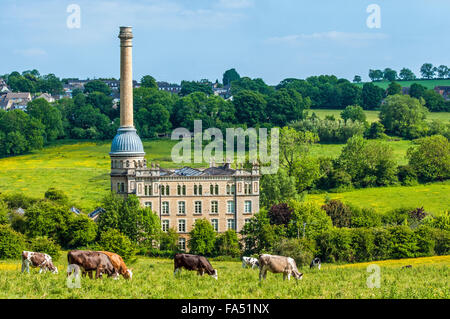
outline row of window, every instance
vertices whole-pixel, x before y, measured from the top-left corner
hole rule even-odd
[[[186,201],[179,201],[177,204],[177,215],[186,215]],[[194,214],[203,214],[203,205],[202,201],[194,201]],[[170,205],[168,201],[163,201],[162,206],[161,215],[170,215]],[[210,208],[210,214],[218,214],[219,209],[219,205],[218,201],[211,201]],[[244,201],[244,213],[251,214],[252,212],[252,201]],[[227,213],[231,214],[235,212],[235,201],[227,201]],[[152,209],[152,203],[146,201],[145,206]]]
[[[162,196],[170,196],[170,189],[169,185],[161,185],[160,187]],[[203,189],[202,185],[194,184],[193,191],[194,195],[203,195]],[[228,184],[226,187],[226,195],[234,195],[236,192],[236,186]],[[219,185],[215,184],[216,185],[210,184],[210,195],[219,195]],[[177,185],[177,195],[181,196],[186,194],[186,185]],[[153,195],[153,193],[151,185],[145,185],[144,190],[145,196],[149,196]],[[244,194],[252,194],[252,189],[250,183],[246,183],[244,186]]]
[[[129,160],[124,161],[122,160],[115,160],[111,161],[111,168],[130,168],[131,161]],[[139,168],[146,167],[146,160],[134,160],[133,162],[134,166],[132,167],[136,168],[141,167]]]
[[[186,220],[184,219],[181,219],[177,220],[177,228],[176,228],[179,233],[186,233]],[[226,231],[231,229],[236,230],[236,223],[235,219],[227,219],[227,227]],[[170,229],[171,225],[170,224],[170,220],[162,220],[162,231],[166,232]],[[223,230],[219,230],[219,220],[217,219],[210,219],[210,222],[216,232],[222,231]],[[249,223],[250,219],[245,219],[245,223]],[[195,224],[195,219],[194,222]]]

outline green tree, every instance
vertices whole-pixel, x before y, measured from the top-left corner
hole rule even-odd
[[[364,111],[363,108],[358,105],[349,105],[340,113],[341,117],[345,121],[350,120],[355,121],[366,122],[366,116]]]
[[[361,83],[362,81],[362,80],[361,76],[357,75],[355,75],[353,81],[355,83]]]
[[[435,69],[431,63],[424,63],[421,68],[420,70],[422,77],[426,79],[430,79],[434,78],[435,73],[436,71]]]
[[[150,88],[158,89],[158,86],[156,81],[153,77],[149,75],[146,75],[141,78],[141,87]]]
[[[380,114],[379,112],[380,121],[384,126],[387,132],[392,134],[409,138],[416,138],[420,136],[425,126],[425,119],[428,112],[419,100],[406,95],[394,95],[386,98],[384,103],[381,107]]]
[[[374,84],[369,82],[364,84],[362,90],[361,97],[362,101],[362,105],[364,109],[373,109],[379,107],[383,98],[384,92],[384,90],[379,87],[374,85]]]
[[[241,253],[240,251],[239,242],[236,232],[231,229],[217,236],[215,243],[215,251],[216,255],[220,256],[224,256],[239,257]]]
[[[197,92],[202,92],[206,94],[207,95],[213,95],[212,84],[210,83],[191,81],[182,81],[181,84],[180,96],[186,96],[192,93]]]
[[[231,85],[231,82],[235,81],[240,79],[240,76],[237,71],[233,68],[224,72],[222,82],[224,86],[228,86]]]
[[[371,70],[373,69],[369,70],[369,78],[370,78],[372,82],[381,80],[383,77],[383,71],[379,70]]]
[[[292,216],[288,226],[288,230],[287,233],[289,237],[292,237],[314,239],[324,231],[332,227],[332,221],[325,211],[318,206],[312,203],[306,203],[292,200],[289,201],[289,205],[293,210]]]
[[[94,80],[87,82],[84,86],[84,93],[100,92],[105,94],[109,96],[111,94],[111,90],[110,89],[106,83],[100,80]]]
[[[310,107],[311,103],[310,98],[303,99],[300,93],[292,89],[280,89],[275,92],[269,97],[267,105],[267,111],[270,121],[274,124],[278,126],[283,126],[292,121],[304,118],[304,111]]]
[[[255,126],[262,123],[267,122],[268,117],[266,111],[267,102],[262,94],[254,91],[243,90],[233,96],[233,102],[235,109],[239,111],[235,113],[237,121],[241,124],[246,124],[251,127]]]
[[[25,250],[26,244],[24,236],[21,234],[16,232],[6,225],[0,225],[0,259],[19,259],[23,250]]]
[[[399,83],[392,81],[389,85],[387,89],[387,95],[391,95],[400,94],[402,93],[402,87]]]
[[[125,260],[127,260],[134,256],[136,252],[136,248],[135,246],[126,235],[122,234],[121,232],[115,229],[110,229],[100,234],[100,238],[98,242],[98,250],[109,251],[117,254],[121,256]]]
[[[385,68],[383,72],[383,79],[384,79],[388,81],[392,81],[391,82],[396,80],[397,78],[397,73],[396,71],[389,68]]]
[[[262,206],[268,208],[275,204],[286,202],[291,199],[295,199],[298,195],[296,189],[295,177],[293,176],[290,177],[284,169],[279,169],[276,174],[268,174],[262,175],[260,185],[260,201]]]
[[[426,87],[422,85],[417,83],[414,83],[410,85],[409,95],[414,98],[419,99],[424,96],[425,92],[427,89]]]
[[[162,232],[161,236],[160,245],[160,249],[163,250],[169,250],[174,252],[178,251],[178,244],[179,236],[175,228],[168,228],[170,229],[166,232]]]
[[[189,248],[192,253],[201,255],[210,256],[213,254],[216,240],[216,233],[213,227],[209,221],[205,219],[196,219],[194,226],[189,234],[190,236],[188,243]]]
[[[426,90],[423,95],[423,97],[425,101],[425,105],[428,109],[429,111],[433,112],[437,112],[448,111],[449,109],[445,102],[444,98],[437,92],[431,89],[430,90]]]
[[[415,141],[418,146],[409,148],[407,152],[407,156],[409,160],[409,165],[413,168],[420,180],[427,182],[437,180],[444,180],[450,178],[450,145],[448,139],[439,135],[427,137]]]
[[[407,68],[402,68],[399,74],[400,79],[405,80],[403,81],[408,81],[415,80],[416,78],[415,74],[409,69]]]

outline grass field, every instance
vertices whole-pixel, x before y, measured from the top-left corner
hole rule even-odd
[[[242,269],[240,262],[225,262],[211,261],[212,266],[218,270],[218,281],[208,276],[198,277],[195,272],[182,271],[178,278],[173,277],[173,261],[166,259],[155,259],[139,256],[136,261],[128,266],[133,268],[133,280],[127,281],[122,278],[117,281],[106,277],[102,280],[81,279],[81,288],[67,288],[65,270],[67,266],[65,253],[56,265],[60,271],[57,275],[49,273],[39,275],[37,269],[31,269],[30,274],[20,273],[20,260],[0,261],[0,298],[34,298],[38,299],[59,298],[84,298],[97,299],[104,298],[185,299],[189,298],[202,299],[225,299],[248,298],[252,299],[265,298],[273,299],[338,298],[437,298],[446,299],[450,298],[448,277],[450,273],[450,256],[442,256],[412,259],[397,260],[346,265],[322,265],[321,270],[310,270],[308,266],[300,270],[304,275],[302,280],[296,283],[294,279],[283,281],[281,274],[268,273],[266,281],[259,284],[258,270]],[[366,270],[368,264],[376,264],[380,266],[380,288],[367,288],[367,278],[373,274]],[[410,264],[414,266],[409,269],[401,269],[401,267]]]
[[[67,193],[76,206],[84,211],[89,212],[99,206],[99,201],[110,190],[109,173],[110,168],[109,155],[110,142],[92,143],[94,142],[65,141],[26,155],[0,159],[0,193],[21,192],[31,197],[42,198],[47,189],[55,186]],[[421,185],[413,187],[393,187],[366,189],[329,195],[333,198],[339,198],[363,206],[370,206],[384,211],[390,208],[406,205],[411,206],[423,206],[430,211],[439,211],[448,210],[450,206],[448,198],[450,193],[450,184],[437,183],[428,185]],[[147,162],[156,161],[163,167],[170,168],[177,167],[171,160],[170,151],[176,141],[166,140],[144,140]],[[317,144],[312,147],[311,152],[312,156],[324,156],[337,157],[345,144]],[[399,140],[388,142],[393,149],[395,158],[398,164],[406,164],[406,150],[413,145],[411,141]],[[322,202],[326,195],[311,195],[307,198],[317,202]],[[191,165],[195,166],[207,166],[207,163]]]
[[[327,116],[333,116],[337,119],[341,118],[340,117],[340,113],[343,111],[339,109],[311,109],[307,111],[310,115],[314,112],[319,118],[323,119]],[[427,116],[427,120],[430,121],[435,120],[439,120],[443,122],[450,122],[450,112],[430,112]],[[369,110],[365,110],[364,113],[366,114],[367,120],[370,123],[377,121],[379,121],[379,111]]]

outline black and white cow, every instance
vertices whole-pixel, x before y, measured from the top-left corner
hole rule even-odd
[[[53,273],[57,274],[58,270],[56,266],[54,266],[52,262],[52,258],[47,254],[43,253],[27,251],[22,251],[22,272],[27,271],[28,274],[30,265],[33,267],[40,267],[39,273],[50,271]]]
[[[320,258],[317,257],[315,258],[311,261],[310,268],[310,269],[316,267],[320,270],[321,266],[321,262]]]
[[[258,259],[251,257],[244,257],[246,256],[242,257],[242,267],[244,268],[251,267],[252,269],[257,268],[259,267],[259,263]]]

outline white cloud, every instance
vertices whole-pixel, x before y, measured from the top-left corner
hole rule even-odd
[[[278,37],[273,37],[268,39],[267,42],[271,43],[300,44],[310,40],[325,40],[337,42],[343,42],[347,43],[354,42],[363,42],[375,40],[380,40],[387,39],[389,35],[382,33],[357,33],[334,31],[327,32],[322,32],[318,33],[290,35]]]
[[[220,0],[218,4],[219,7],[230,9],[239,9],[253,7],[254,5],[254,1],[252,0]]]
[[[18,54],[26,57],[30,57],[43,56],[47,55],[47,52],[44,50],[40,48],[30,48],[26,49],[17,49],[13,51],[14,54]]]

